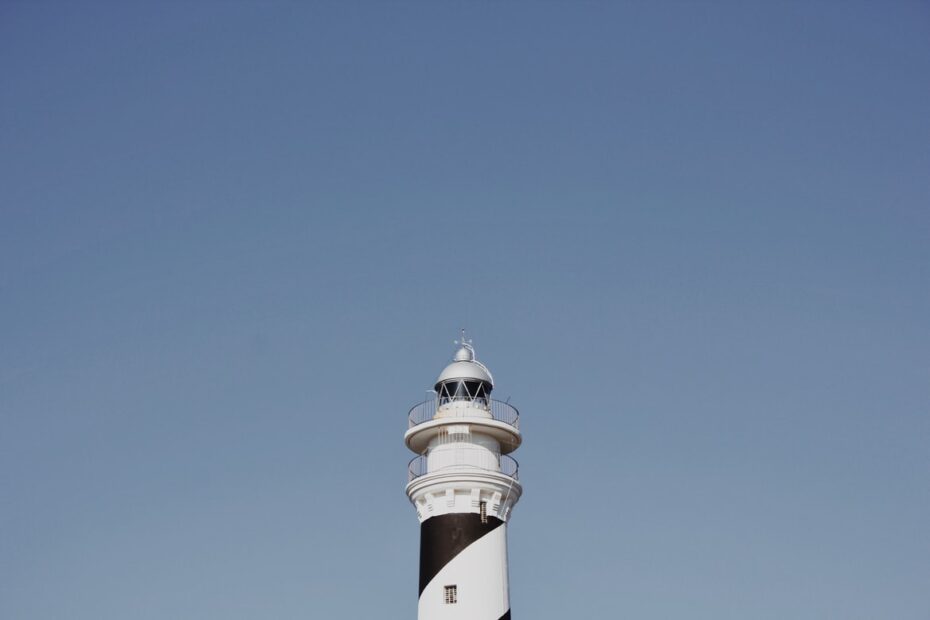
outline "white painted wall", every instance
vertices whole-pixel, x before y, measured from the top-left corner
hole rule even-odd
[[[463,425],[446,426],[443,433],[436,436],[430,442],[427,454],[427,472],[432,473],[457,467],[474,467],[489,471],[500,471],[500,445],[496,440],[489,436],[478,433],[472,433],[468,425]]]

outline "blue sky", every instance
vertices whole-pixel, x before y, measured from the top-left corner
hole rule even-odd
[[[511,598],[516,618],[926,619],[930,548],[930,388],[930,10],[925,3],[204,3],[6,4],[0,13],[0,617],[23,619],[415,618],[418,524],[404,494],[406,414],[450,357],[459,327],[466,326],[498,383],[496,394],[521,408],[525,444],[516,454],[526,490],[510,528]]]

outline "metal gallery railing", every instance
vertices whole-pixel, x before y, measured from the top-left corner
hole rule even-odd
[[[500,455],[475,449],[461,448],[456,450],[441,454],[426,454],[415,457],[408,463],[408,482],[427,474],[464,472],[473,471],[499,473],[519,481],[519,463],[513,458],[506,455]]]
[[[483,399],[443,402],[434,397],[426,400],[412,407],[408,414],[408,427],[411,428],[417,425],[437,419],[437,413],[442,406],[441,418],[445,419],[459,417],[475,417],[475,409],[485,412],[490,413],[492,419],[509,425],[519,429],[519,412],[514,406],[502,401],[491,399]],[[456,406],[461,403],[466,406]]]

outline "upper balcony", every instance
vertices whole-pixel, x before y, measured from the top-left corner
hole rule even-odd
[[[423,454],[431,441],[451,425],[468,425],[470,432],[479,432],[493,438],[499,443],[501,453],[506,454],[516,450],[522,442],[522,436],[519,429],[519,411],[508,403],[492,399],[480,398],[465,400],[435,397],[413,406],[408,415],[408,430],[405,435],[405,443],[413,451],[419,454]]]
[[[408,415],[408,428],[438,419],[486,417],[511,426],[519,431],[519,411],[509,403],[493,399],[477,399],[473,401],[451,401],[447,399],[432,398],[418,404],[411,408]],[[457,407],[458,402],[462,402],[467,406]]]

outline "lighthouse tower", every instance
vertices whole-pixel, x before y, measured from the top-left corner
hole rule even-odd
[[[441,372],[435,383],[433,396],[411,409],[405,443],[417,456],[410,463],[406,493],[415,507],[421,526],[418,620],[510,620],[506,534],[509,517],[522,492],[516,461],[508,455],[521,445],[518,411],[512,405],[490,398],[494,383],[489,369],[477,360],[474,347],[463,336],[451,363]]]

